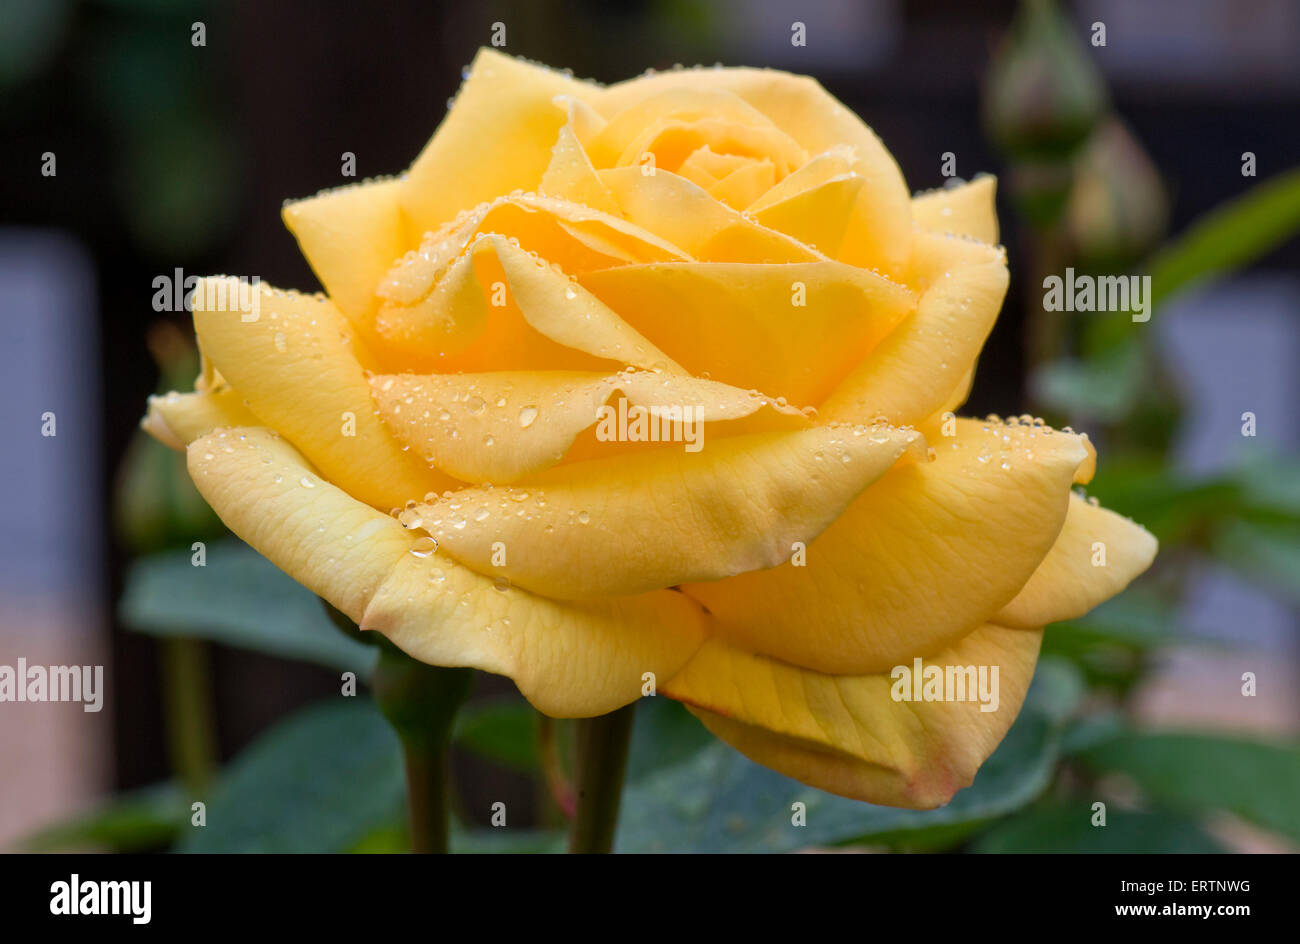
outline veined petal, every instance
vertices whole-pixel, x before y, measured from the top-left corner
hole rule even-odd
[[[974,779],[977,770],[1004,737],[1021,706],[1033,674],[1042,633],[985,624],[921,665],[921,679],[914,688],[900,671],[861,675],[826,675],[753,654],[716,639],[709,640],[678,674],[659,686],[662,692],[687,704],[712,732],[757,762],[825,791],[878,804],[927,810],[943,804]],[[930,691],[964,700],[925,700],[925,675],[940,671],[941,684]],[[913,673],[918,666],[910,659],[900,665]]]
[[[325,297],[275,291],[260,285],[255,321],[223,300],[234,291],[208,291],[218,280],[204,279],[194,294],[193,317],[204,353],[243,398],[256,416],[290,440],[327,478],[357,498],[378,508],[389,508],[432,491],[449,487],[454,483],[407,452],[374,413],[374,406],[358,355],[361,346],[336,308]]]
[[[658,449],[664,441],[684,443],[695,436],[709,440],[749,432],[805,428],[811,423],[800,411],[719,383],[683,375],[629,370],[614,374],[554,371],[503,371],[478,374],[378,375],[370,379],[381,417],[404,443],[451,475],[468,482],[503,484],[546,469],[565,458],[582,432],[596,425],[607,405],[611,415],[652,414],[660,437],[636,445]]]
[[[984,175],[959,186],[932,190],[914,197],[912,201],[912,218],[922,227],[938,232],[967,236],[992,245],[998,242],[999,232],[995,206],[996,178],[990,175]]]
[[[579,281],[646,338],[673,357],[691,374],[706,375],[737,387],[759,389],[799,404],[818,404],[915,307],[916,299],[909,289],[876,274],[829,260],[790,264],[708,263],[666,263],[614,267],[581,275]]]
[[[1157,541],[1149,532],[1129,519],[1093,504],[1076,493],[1071,493],[1068,513],[1063,527],[1054,545],[1018,595],[996,615],[996,622],[1013,627],[1038,626],[1082,616],[1099,604],[1121,592],[1133,579],[1149,567],[1156,554]]]
[[[923,442],[916,432],[880,427],[816,427],[802,431],[752,434],[708,443],[698,453],[675,447],[553,467],[509,488],[468,488],[415,510],[422,526],[453,557],[481,573],[498,574],[527,589],[555,598],[574,599],[626,595],[773,566],[790,557],[795,543],[811,541],[910,447],[917,450]]]
[[[408,172],[402,194],[402,206],[408,215],[414,237],[436,229],[461,211],[515,190],[536,190],[548,165],[557,136],[567,119],[566,109],[555,105],[557,95],[590,103],[602,92],[599,86],[567,77],[562,73],[484,48],[479,51],[449,113]]]
[[[739,647],[824,672],[856,674],[881,672],[898,663],[940,651],[992,617],[1017,594],[1051,548],[1064,522],[1072,476],[1087,454],[1082,438],[1040,427],[1003,425],[960,419],[952,437],[926,431],[936,457],[931,462],[901,463],[865,491],[806,550],[806,560],[713,582],[687,584],[682,589],[710,609],[723,637]]]

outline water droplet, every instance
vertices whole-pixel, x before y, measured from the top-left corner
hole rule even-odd
[[[300,480],[300,486],[307,488],[315,488],[315,483],[311,479],[304,475]]]
[[[438,548],[438,543],[433,537],[421,537],[415,541],[410,550],[411,554],[419,558],[426,558],[433,554]]]
[[[578,514],[577,519],[581,524],[585,525],[589,523],[591,519],[589,513],[585,511],[583,511]]]
[[[539,412],[537,406],[525,406],[520,410],[519,417],[519,424],[521,428],[528,428],[536,419]]]
[[[284,333],[277,331],[274,335],[273,340],[274,346],[278,352],[283,353],[287,351],[287,342]]]

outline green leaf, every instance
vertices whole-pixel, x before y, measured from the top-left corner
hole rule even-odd
[[[1143,351],[1139,344],[1132,342],[1119,345],[1093,357],[1081,360],[1068,359],[1049,362],[1035,369],[1030,383],[1036,400],[1046,408],[1066,416],[1083,415],[1105,423],[1115,422],[1126,416],[1140,398],[1145,377]]]
[[[1151,278],[1150,311],[1155,312],[1177,295],[1251,264],[1300,231],[1300,168],[1294,168],[1252,187],[1242,195],[1211,210],[1170,241],[1150,259],[1145,269]],[[1094,358],[1135,341],[1134,326],[1129,312],[1097,313],[1085,323],[1084,350]]]
[[[1152,283],[1152,308],[1158,306],[1183,291],[1249,264],[1283,243],[1300,230],[1300,168],[1294,168],[1258,184],[1244,194],[1216,208],[1196,221],[1191,227],[1163,248],[1152,260],[1149,267]]]
[[[170,552],[139,558],[130,568],[120,609],[122,621],[135,630],[157,636],[188,636],[357,673],[360,678],[368,677],[377,659],[376,650],[341,634],[328,618],[317,597],[242,542],[222,541],[206,547],[206,567],[191,566],[191,552]]]
[[[189,816],[188,804],[175,784],[163,783],[111,797],[102,805],[90,812],[44,828],[20,841],[17,846],[24,851],[45,852],[93,847],[115,852],[131,852],[146,851],[170,845]]]
[[[400,819],[406,796],[400,742],[376,707],[368,699],[342,698],[307,709],[276,725],[238,756],[222,775],[206,808],[206,826],[190,828],[178,851],[212,853],[308,853],[341,852],[355,847],[377,830]]]
[[[1098,771],[1122,773],[1133,779],[1146,797],[1160,805],[1187,812],[1226,810],[1252,823],[1300,841],[1300,745],[1204,734],[1152,734],[1127,732],[1085,750],[1079,756],[1086,765]]]
[[[1077,673],[1069,665],[1048,660],[1042,662],[1020,717],[968,789],[959,792],[945,808],[928,811],[904,810],[856,802],[813,789],[756,764],[721,743],[714,743],[681,762],[662,768],[631,783],[625,792],[616,847],[621,852],[781,852],[812,846],[857,842],[911,849],[949,847],[985,821],[1017,809],[1035,799],[1050,782],[1066,715],[1072,711],[1083,691]],[[806,826],[792,826],[792,803],[806,804]]]
[[[453,734],[457,745],[480,756],[511,768],[526,771],[536,769],[538,762],[536,738],[537,714],[527,702],[511,695],[468,702],[458,711]]]
[[[1220,529],[1215,537],[1211,548],[1214,555],[1247,579],[1288,595],[1291,602],[1300,602],[1300,524],[1267,524],[1244,521],[1234,521]]]
[[[679,702],[664,697],[642,698],[637,707],[628,759],[627,780],[632,783],[665,768],[688,760],[700,750],[714,743],[714,738],[700,722]]]
[[[1065,853],[1084,854],[1151,853],[1212,854],[1227,851],[1203,831],[1197,822],[1180,815],[1166,812],[1148,813],[1108,808],[1106,826],[1092,826],[1091,800],[1079,800],[1072,804],[1057,802],[1028,809],[993,826],[974,842],[971,852],[988,854],[1029,853]]]

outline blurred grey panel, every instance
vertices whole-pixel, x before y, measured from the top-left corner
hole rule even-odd
[[[1300,281],[1288,276],[1252,275],[1188,296],[1152,319],[1161,345],[1186,398],[1187,415],[1175,449],[1176,462],[1182,470],[1198,475],[1211,475],[1258,448],[1294,454],[1300,439],[1300,370]],[[1285,603],[1222,568],[1203,563],[1193,572],[1183,610],[1183,624],[1193,632],[1273,649],[1296,648],[1295,615]],[[1256,438],[1242,437],[1242,416],[1246,411],[1256,414]]]
[[[100,419],[94,271],[86,253],[74,239],[58,231],[0,227],[0,298],[5,299],[0,325],[0,421],[5,443],[0,455],[0,592],[6,596],[52,594],[98,603],[102,547],[100,464]],[[56,436],[42,437],[42,414],[55,413]]]
[[[1107,46],[1092,49],[1094,60],[1112,79],[1165,82],[1183,88],[1192,85],[1226,92],[1247,91],[1256,97],[1266,89],[1296,89],[1300,84],[1300,4],[1293,0],[1081,0],[1075,7],[1075,20],[1084,42],[1091,42],[1091,25],[1100,21],[1106,28]]]
[[[1213,473],[1259,445],[1290,453],[1300,441],[1300,374],[1296,366],[1300,359],[1300,281],[1290,277],[1261,275],[1242,278],[1196,294],[1169,307],[1152,320],[1188,403],[1189,415],[1177,444],[1176,456],[1181,468],[1200,474]],[[1241,436],[1242,413],[1256,414],[1256,438]]]
[[[748,62],[809,73],[834,69],[864,70],[883,65],[901,40],[900,18],[896,0],[803,0],[794,4],[787,0],[718,0],[712,6],[711,18],[721,31],[713,38],[739,62]],[[793,25],[796,21],[805,25],[806,46],[792,45]]]

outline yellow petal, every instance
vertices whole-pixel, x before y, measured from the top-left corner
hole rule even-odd
[[[997,614],[997,622],[1014,627],[1038,626],[1082,616],[1099,604],[1121,592],[1134,578],[1149,567],[1156,554],[1157,541],[1150,533],[1129,519],[1093,504],[1076,493],[1072,493],[1066,520],[1057,541],[1018,595]]]
[[[1042,633],[986,624],[922,664],[922,676],[931,667],[975,683],[960,701],[896,700],[895,695],[916,694],[903,677],[885,673],[851,676],[826,675],[746,652],[714,639],[706,643],[679,674],[660,686],[662,692],[687,704],[715,734],[757,762],[822,790],[877,804],[925,809],[942,805],[973,780],[978,769],[1001,741],[1018,713],[1032,677]],[[982,666],[986,683],[981,694],[978,678]],[[909,659],[899,664],[914,672],[915,664]],[[959,695],[956,685],[945,694]]]
[[[455,563],[440,550],[422,559],[406,554],[388,576],[363,616],[362,628],[379,631],[411,656],[431,664],[474,667],[513,678],[521,693],[542,713],[556,717],[585,717],[608,713],[639,698],[648,673],[657,680],[674,675],[699,646],[707,633],[707,614],[681,594],[664,590],[632,597],[608,598],[587,602],[561,602],[502,585]]]
[[[591,142],[589,150],[594,164],[601,168],[638,163],[640,154],[649,148],[647,143],[672,123],[685,124],[710,121],[737,131],[758,131],[782,140],[775,147],[796,160],[801,150],[776,124],[737,95],[723,89],[699,88],[673,88],[650,96],[616,113],[605,112],[610,121]],[[692,148],[673,161],[661,166],[674,171]],[[727,154],[744,153],[725,148]],[[714,151],[722,152],[723,148],[713,147]]]
[[[375,289],[381,278],[406,250],[406,231],[399,200],[402,184],[399,179],[381,179],[325,191],[313,197],[286,204],[282,213],[285,223],[298,241],[300,248],[335,304],[357,327],[367,327],[377,303]]]
[[[956,436],[928,435],[935,461],[897,465],[869,488],[808,548],[802,567],[791,561],[773,569],[682,587],[711,611],[723,636],[742,648],[825,672],[858,674],[883,671],[915,655],[936,653],[986,621],[1017,594],[1052,546],[1064,522],[1073,472],[1087,455],[1080,437],[1031,426],[1005,426],[964,419],[956,421]]]
[[[785,201],[835,179],[847,176],[851,173],[855,157],[852,147],[838,146],[813,157],[793,173],[777,183],[768,191],[746,208],[753,215],[777,203]]]
[[[967,261],[939,271],[919,299],[916,312],[878,345],[819,408],[823,417],[833,421],[862,421],[882,415],[895,423],[915,423],[940,407],[972,366],[996,319],[1009,282],[1004,254],[981,243],[952,240],[962,244],[953,251],[982,255],[982,261]],[[932,265],[942,267],[948,255]]]
[[[737,387],[758,389],[800,404],[817,404],[904,318],[916,303],[909,289],[873,273],[830,260],[797,264],[675,263],[620,266],[584,274],[578,280],[642,335],[677,360],[687,370]]]
[[[773,566],[791,557],[794,542],[808,542],[834,521],[860,491],[880,476],[909,446],[920,447],[918,434],[882,427],[816,428],[801,431],[753,434],[710,442],[694,453],[679,445],[607,459],[556,466],[509,488],[468,488],[415,510],[421,523],[448,554],[481,573],[501,574],[526,589],[564,600],[631,594]]]
[[[184,394],[172,392],[162,396],[149,396],[148,411],[141,423],[143,429],[156,439],[173,449],[182,450],[192,441],[216,429],[233,426],[259,425],[260,421],[243,404],[241,395],[226,384],[208,390]]]
[[[927,192],[914,197],[912,203],[913,218],[919,225],[934,231],[967,236],[989,244],[997,244],[999,235],[995,204],[996,177],[985,175],[956,187],[948,187]]]
[[[703,188],[707,189],[736,170],[754,163],[751,159],[738,155],[717,153],[706,145],[693,152],[674,172]]]
[[[209,433],[193,441],[187,449],[187,466],[196,487],[220,518],[237,535],[296,580],[323,597],[354,620],[359,620],[372,596],[399,558],[408,553],[415,538],[391,517],[371,509],[320,477],[290,444],[265,427],[238,427]]]
[[[666,239],[696,259],[703,261],[773,263],[813,261],[823,257],[792,237],[764,227],[711,197],[706,191],[682,177],[664,170],[648,173],[641,167],[622,167],[597,173],[618,203],[627,220]]]
[[[582,604],[566,604],[539,598],[518,589],[498,590],[491,579],[471,572],[429,548],[429,543],[320,478],[290,445],[266,429],[237,428],[209,434],[190,445],[187,464],[199,490],[229,528],[290,575],[369,629],[380,630],[412,656],[437,665],[470,666],[512,677],[537,709],[559,716],[588,716],[613,710],[639,698],[646,671],[664,679],[676,672],[703,640],[708,617],[681,594],[669,592]]]
[[[687,376],[629,370],[615,374],[551,371],[503,371],[480,374],[376,375],[370,379],[381,417],[403,442],[453,476],[468,482],[504,484],[554,465],[565,457],[581,433],[597,424],[602,406],[617,410],[645,409],[654,412],[663,432],[662,441],[683,443],[697,435],[708,440],[745,432],[806,428],[810,422],[797,410],[722,384]],[[645,442],[645,448],[659,448],[659,442]]]
[[[812,79],[774,70],[741,68],[710,69],[704,68],[675,71],[615,84],[604,90],[594,105],[607,119],[649,98],[674,89],[725,90],[745,100],[813,155],[847,144],[854,149],[853,171],[864,179],[864,201],[875,210],[870,243],[862,252],[873,260],[870,264],[893,277],[902,275],[911,251],[912,227],[909,190],[895,161],[870,128]]]
[[[436,366],[441,372],[526,369],[593,370],[620,364],[682,372],[682,368],[557,266],[550,266],[503,236],[491,233],[482,235],[441,275],[429,294],[408,304],[392,298],[381,308],[377,321],[380,334],[405,352],[406,367]]]
[[[733,171],[708,189],[709,195],[733,208],[742,208],[748,205],[762,193],[770,188],[775,178],[775,169],[769,160],[749,162]]]
[[[864,185],[861,177],[844,175],[770,205],[753,215],[763,225],[787,234],[816,249],[829,257],[846,261],[842,253],[851,228],[861,224],[862,214],[858,204]],[[864,258],[850,264],[865,265],[870,261]]]
[[[292,442],[327,478],[363,502],[386,509],[454,483],[405,450],[374,413],[374,405],[358,354],[361,346],[334,305],[323,297],[276,291],[261,285],[257,320],[245,321],[242,312],[220,301],[222,293],[208,289],[219,280],[204,279],[193,297],[194,324],[206,356],[247,402],[253,413]]]
[[[560,129],[548,166],[541,179],[540,192],[545,195],[584,205],[617,217],[620,212],[618,205],[597,175],[575,132],[568,124]]]
[[[409,218],[415,237],[436,229],[462,211],[517,189],[529,191],[536,190],[548,165],[559,130],[566,123],[568,108],[555,103],[556,95],[591,103],[600,92],[598,86],[566,77],[560,73],[486,48],[479,51],[447,117],[409,170],[402,195],[402,205]]]

